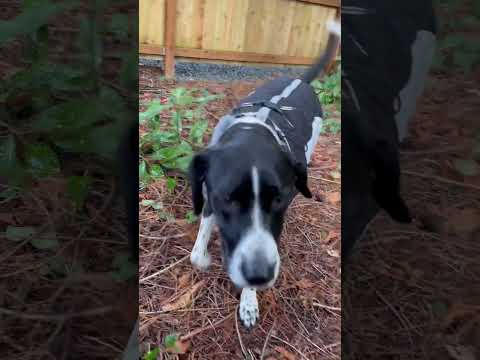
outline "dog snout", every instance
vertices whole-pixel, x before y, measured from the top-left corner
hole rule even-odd
[[[264,255],[260,254],[256,254],[254,258],[250,260],[244,258],[241,265],[241,270],[244,277],[250,286],[259,286],[267,284],[274,279],[275,273],[276,263],[268,260]]]

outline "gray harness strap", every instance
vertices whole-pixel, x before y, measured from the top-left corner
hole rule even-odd
[[[281,147],[289,151],[291,154],[292,150],[284,133],[276,123],[271,119],[269,119],[269,115],[272,110],[282,114],[282,118],[284,118],[292,128],[294,127],[282,111],[294,110],[290,107],[276,106],[281,99],[286,98],[291,95],[294,90],[300,85],[301,81],[300,79],[295,79],[286,87],[283,90],[280,94],[273,96],[270,100],[252,103],[243,103],[238,107],[233,110],[231,115],[227,115],[221,118],[214,130],[209,146],[215,145],[223,134],[233,125],[242,123],[257,124],[265,126],[275,138]],[[254,112],[239,113],[240,108],[253,107],[256,106],[261,106],[258,110]],[[258,122],[248,121],[244,118],[248,116],[253,116]]]

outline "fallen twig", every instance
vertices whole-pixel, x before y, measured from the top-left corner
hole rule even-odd
[[[190,255],[186,255],[186,256],[166,267],[144,278],[139,281],[141,283],[143,283],[150,279],[159,275],[169,270],[180,263],[187,259],[189,256]]]

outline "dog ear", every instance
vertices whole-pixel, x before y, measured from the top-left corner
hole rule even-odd
[[[202,152],[195,155],[192,160],[189,169],[189,176],[190,182],[192,189],[192,199],[194,210],[194,215],[199,215],[202,211],[204,205],[204,201],[203,186],[208,171],[209,163],[209,151],[207,150]]]
[[[303,164],[299,162],[298,162],[294,164],[294,171],[296,179],[295,181],[295,185],[297,189],[301,194],[307,198],[312,198],[312,196],[311,192],[308,187],[307,169],[306,165]]]

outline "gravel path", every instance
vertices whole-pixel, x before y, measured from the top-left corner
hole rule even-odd
[[[260,67],[224,64],[204,63],[197,63],[180,61],[176,61],[175,68],[176,80],[208,80],[222,82],[236,80],[255,80],[264,79],[281,76],[290,76],[295,77],[301,75],[305,71],[306,67]],[[155,59],[141,57],[139,61],[139,65],[144,66],[158,67],[163,68],[163,61]]]

